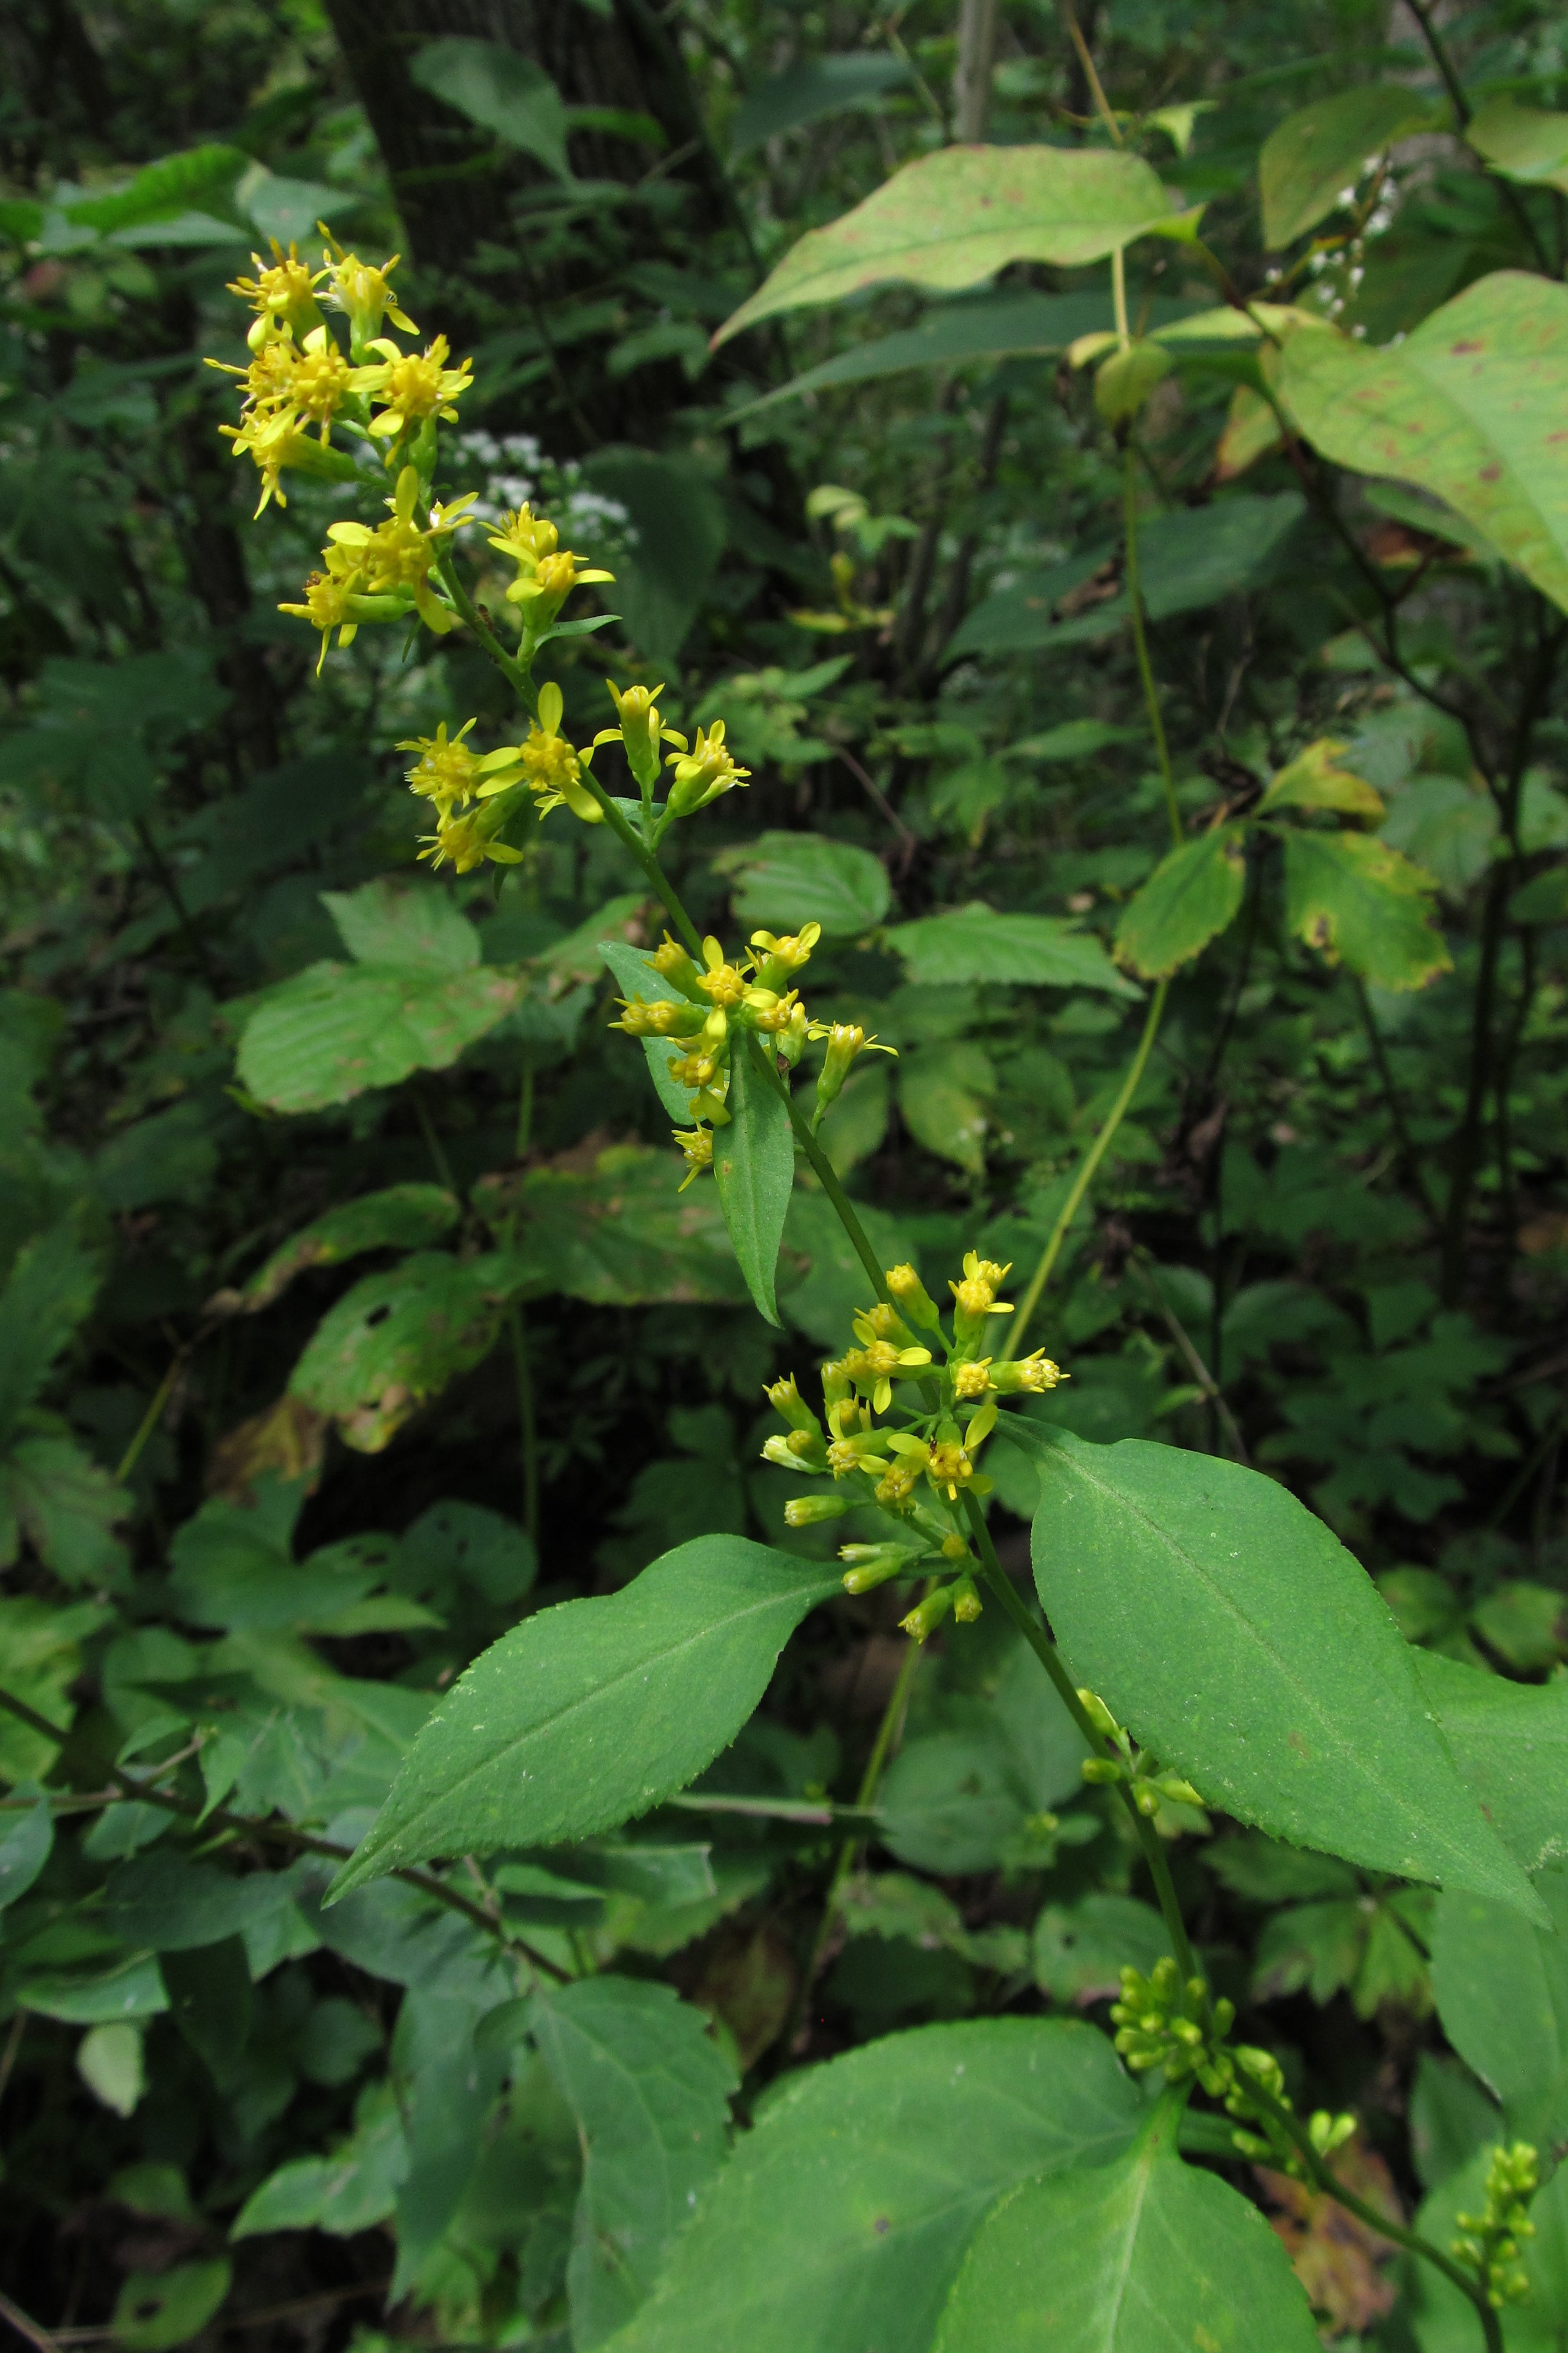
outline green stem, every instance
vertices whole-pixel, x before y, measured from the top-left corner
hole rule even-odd
[[[1170,984],[1164,979],[1158,984],[1151,1004],[1138,1048],[1122,1085],[1084,1158],[1027,1288],[1012,1320],[1005,1350],[1000,1352],[1000,1361],[1009,1362],[1019,1353],[1024,1335],[1045,1291],[1068,1233],[1093,1178],[1140,1085],[1163,1016]]]
[[[981,1556],[985,1584],[1032,1647],[1081,1734],[1097,1757],[1113,1758],[1116,1752],[1093,1724],[1047,1630],[1019,1595],[1001,1564],[978,1499],[967,1489],[963,1497],[972,1536]],[[1125,1782],[1115,1784],[1137,1835],[1152,1879],[1177,1964],[1184,1980],[1203,1978],[1184,1925],[1163,1846],[1152,1822],[1138,1809]]]
[[[116,1484],[121,1484],[128,1478],[155,1429],[189,1350],[183,1348],[176,1352],[113,1474]]]
[[[449,550],[437,562],[435,568],[461,618],[474,635],[486,655],[505,675],[531,715],[537,717],[537,695],[529,668],[506,652],[486,617],[463,587]]]
[[[1500,2316],[1488,2301],[1484,2288],[1453,2259],[1423,2237],[1384,2215],[1342,2184],[1314,2147],[1297,2116],[1243,2067],[1239,2069],[1248,2097],[1291,2141],[1318,2189],[1327,2195],[1378,2235],[1430,2263],[1464,2294],[1479,2314],[1488,2353],[1505,2353]]]
[[[1129,610],[1140,676],[1163,786],[1173,845],[1181,847],[1182,827],[1166,731],[1148,647],[1140,585],[1136,458],[1130,436],[1123,447],[1123,502]]]
[[[606,823],[638,862],[669,914],[686,947],[695,957],[701,957],[701,938],[674,888],[668,881],[654,850],[645,843],[596,779],[584,768],[582,780],[603,811]]]

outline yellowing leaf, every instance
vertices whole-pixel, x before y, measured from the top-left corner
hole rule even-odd
[[[1452,967],[1447,946],[1429,919],[1432,879],[1383,841],[1361,834],[1303,832],[1291,834],[1286,848],[1287,916],[1290,930],[1333,962],[1343,960],[1352,971],[1383,987],[1397,991],[1415,989]]]
[[[1366,818],[1374,822],[1384,815],[1384,804],[1373,786],[1338,765],[1338,762],[1348,747],[1337,739],[1324,738],[1313,742],[1275,776],[1258,807],[1258,816],[1284,807],[1330,810]]]

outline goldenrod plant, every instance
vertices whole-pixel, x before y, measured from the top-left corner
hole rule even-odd
[[[1568,525],[1563,63],[1542,10],[1344,12],[915,6],[845,31],[777,0],[567,5],[540,59],[405,12],[395,29],[235,4],[210,43],[156,9],[24,13],[0,188],[0,872],[9,983],[0,1007],[0,2085],[7,2163],[0,2323],[41,2352],[97,2338],[143,2353],[324,2327],[351,2353],[416,2343],[595,2353],[1524,2352],[1566,2336],[1568,1560],[1562,1513]]]

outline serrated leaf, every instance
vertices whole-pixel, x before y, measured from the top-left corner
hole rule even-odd
[[[1464,136],[1479,154],[1505,177],[1525,185],[1546,185],[1568,195],[1568,114],[1520,105],[1509,96],[1489,100],[1475,112],[1465,128]]]
[[[1134,2147],[1112,2164],[1058,2172],[1015,2188],[989,2214],[968,2250],[935,2334],[933,2353],[1174,2353],[1175,2348],[1268,2348],[1268,2353],[1317,2353],[1320,2343],[1309,2304],[1280,2242],[1257,2208],[1212,2173],[1183,2163],[1175,2148],[1180,2110],[1167,2094]]]
[[[1375,85],[1352,89],[1316,101],[1289,115],[1265,140],[1258,157],[1265,245],[1278,252],[1332,211],[1343,189],[1354,187],[1371,157],[1431,121],[1431,108],[1405,89]]]
[[[260,1870],[236,1875],[172,1850],[162,1850],[121,1864],[109,1878],[99,1916],[125,1945],[162,1952],[180,1952],[219,1944],[291,1902],[295,1888],[286,1875]]]
[[[1069,1905],[1047,1905],[1038,1915],[1032,1936],[1032,1960],[1036,1982],[1057,2003],[1084,2005],[1118,1995],[1122,1967],[1132,1966],[1147,1974],[1169,1950],[1169,1936],[1159,1911],[1138,1899],[1113,1893],[1091,1892]]]
[[[740,1303],[748,1296],[720,1209],[717,1190],[703,1177],[682,1191],[682,1164],[679,1154],[628,1144],[599,1152],[589,1169],[573,1164],[531,1169],[516,1179],[480,1180],[473,1198],[495,1230],[513,1237],[507,1253],[508,1285],[522,1297],[559,1294],[599,1304],[630,1305],[676,1302]]]
[[[873,929],[886,915],[891,900],[889,878],[884,863],[868,851],[817,835],[773,832],[721,853],[713,862],[718,871],[735,879],[731,900],[737,922],[779,933],[798,931],[810,920],[819,923],[826,936],[853,937]]]
[[[251,158],[237,147],[211,142],[142,166],[122,188],[107,193],[92,190],[58,192],[57,199],[68,212],[70,220],[106,234],[173,219],[192,208],[225,203],[238,177],[248,168]]]
[[[436,1704],[367,1838],[334,1883],[333,1897],[404,1863],[434,1855],[550,1844],[592,1835],[641,1813],[694,1778],[747,1719],[762,1696],[785,1640],[811,1607],[840,1588],[837,1575],[737,1537],[705,1536],[669,1552],[616,1595],[563,1604],[532,1617],[494,1643]]]
[[[271,1303],[301,1271],[342,1262],[366,1250],[385,1248],[412,1250],[442,1238],[462,1214],[457,1197],[444,1187],[430,1183],[410,1182],[371,1193],[326,1212],[281,1245],[247,1281],[241,1292],[217,1294],[224,1305],[250,1314]]]
[[[1339,765],[1349,747],[1338,739],[1325,738],[1313,742],[1273,776],[1254,814],[1263,817],[1284,806],[1364,817],[1374,823],[1384,816],[1384,804],[1373,786]]]
[[[763,318],[805,305],[834,301],[889,279],[949,290],[974,284],[1015,261],[1035,260],[1072,268],[1102,259],[1149,232],[1190,234],[1198,216],[1176,214],[1152,168],[1130,153],[1033,145],[1001,147],[954,145],[906,164],[851,212],[826,228],[808,232],[719,332],[721,341]]]
[[[440,1392],[456,1375],[480,1362],[495,1343],[502,1306],[513,1285],[511,1262],[499,1253],[466,1261],[438,1250],[412,1253],[392,1268],[362,1279],[328,1313],[308,1344],[290,1377],[289,1393],[336,1422],[344,1441],[360,1452],[379,1453],[426,1398]]]
[[[1147,979],[1163,979],[1198,954],[1232,922],[1242,902],[1246,870],[1241,827],[1222,826],[1173,850],[1124,907],[1117,926],[1115,951],[1117,959]]]
[[[25,1535],[48,1569],[69,1585],[114,1584],[126,1567],[126,1551],[113,1529],[131,1511],[132,1498],[70,1438],[38,1436],[21,1439],[0,1461],[0,1567],[11,1566]]]
[[[457,970],[318,962],[262,996],[248,1018],[237,1051],[238,1077],[253,1095],[274,1110],[298,1113],[349,1101],[369,1088],[394,1086],[416,1069],[447,1069],[466,1049],[513,1010],[528,991],[526,977],[492,969]]]
[[[1005,1417],[997,1430],[1031,1455],[1041,1483],[1031,1543],[1039,1597],[1076,1681],[1098,1691],[1119,1719],[1209,1802],[1289,1841],[1405,1877],[1479,1892],[1539,1918],[1539,1900],[1470,1798],[1428,1713],[1409,1650],[1366,1575],[1324,1524],[1274,1481],[1228,1462],[1137,1440],[1097,1447],[1018,1417]]]
[[[567,2274],[574,2347],[588,2353],[629,2318],[647,2295],[674,2234],[687,2221],[699,2191],[724,2158],[730,2096],[738,2086],[732,2069],[710,2035],[705,2015],[679,2000],[669,1987],[603,1975],[535,1995],[529,2023],[539,2053],[575,2120],[584,2149],[584,2175]]]
[[[1568,1860],[1568,1680],[1554,1680],[1540,1685],[1520,1683],[1426,1650],[1413,1653],[1417,1674],[1459,1771],[1499,1837],[1528,1872],[1534,1873],[1549,1862]]]
[[[380,2090],[365,2105],[353,2133],[325,2158],[303,2157],[287,2161],[251,2192],[230,2228],[231,2240],[273,2232],[317,2227],[338,2236],[349,2237],[387,2220],[395,2209],[397,2190],[407,2171],[407,2152],[400,2116],[390,2090]]]
[[[779,2089],[705,2194],[648,2301],[616,2344],[622,2353],[926,2353],[940,2310],[971,2236],[997,2196],[1023,2179],[1113,2158],[1132,2137],[1142,2103],[1104,2038],[1079,2023],[1016,2019],[934,2027],[889,2037],[795,2076]]]
[[[1445,1893],[1435,1909],[1431,1939],[1433,1987],[1444,2031],[1460,2056],[1502,2103],[1510,2131],[1543,2148],[1568,2136],[1568,1874],[1559,1868],[1542,1872],[1537,1883],[1546,1908],[1543,1926],[1525,1927],[1511,1910],[1458,1890]]]
[[[1433,881],[1392,847],[1372,837],[1358,834],[1291,831],[1286,842],[1287,920],[1292,932],[1332,962],[1343,961],[1355,974],[1394,992],[1416,989],[1453,966],[1446,944],[1430,919]]]
[[[773,1326],[780,1324],[775,1294],[777,1261],[794,1180],[795,1142],[789,1110],[781,1094],[770,1085],[755,1057],[766,1048],[752,1049],[748,1032],[733,1032],[727,1106],[730,1124],[714,1131],[713,1168],[720,1203],[738,1263],[758,1312]]]
[[[79,1242],[68,1219],[62,1221],[26,1243],[16,1253],[0,1298],[0,1444],[11,1435],[23,1410],[34,1401],[56,1359],[91,1310],[102,1280],[102,1266]]]
[[[1412,483],[1446,501],[1547,596],[1568,609],[1568,438],[1562,433],[1563,393],[1568,375],[1568,287],[1531,273],[1505,270],[1485,277],[1435,311],[1400,343],[1379,350],[1336,332],[1298,331],[1285,340],[1279,387],[1289,414],[1325,457],[1355,471]]]
[[[462,915],[440,884],[423,878],[414,883],[383,876],[348,893],[328,892],[320,894],[346,949],[356,963],[449,973],[471,969],[481,961],[481,941],[477,928]]]
[[[891,929],[887,943],[903,959],[910,979],[933,987],[984,983],[1093,989],[1125,997],[1141,998],[1142,992],[1116,971],[1099,939],[1066,921],[1029,913],[1001,913],[979,902]]]

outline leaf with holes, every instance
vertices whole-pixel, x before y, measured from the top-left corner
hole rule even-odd
[[[426,1398],[443,1390],[453,1377],[481,1361],[494,1344],[511,1275],[510,1262],[495,1254],[467,1261],[439,1251],[415,1252],[389,1270],[362,1279],[323,1318],[295,1367],[289,1391],[321,1414],[333,1418],[345,1441],[357,1451],[379,1453]]]
[[[1148,233],[1191,237],[1199,214],[1176,212],[1152,167],[1131,153],[1023,144],[1010,147],[954,145],[909,163],[837,223],[806,234],[719,332],[722,341],[762,318],[806,305],[835,301],[891,279],[946,291],[973,285],[1016,261],[1037,261],[1072,269],[1103,259]]]

